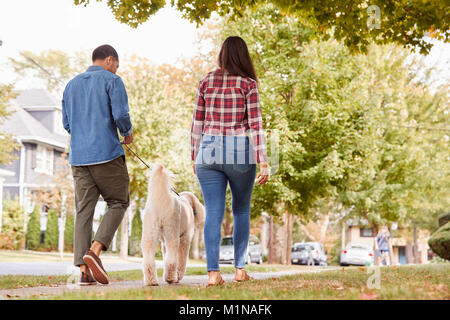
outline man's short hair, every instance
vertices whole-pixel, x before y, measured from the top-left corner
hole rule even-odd
[[[111,56],[118,60],[119,59],[117,51],[111,46],[109,45],[103,45],[98,47],[93,51],[92,56],[92,60],[93,62],[99,59],[102,60],[106,59],[107,57]]]

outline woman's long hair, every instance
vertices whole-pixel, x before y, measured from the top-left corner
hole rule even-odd
[[[248,77],[256,81],[258,81],[254,67],[249,53],[248,48],[245,42],[241,37],[235,36],[229,36],[224,42],[221,48],[218,59],[218,63],[220,68],[227,71],[229,73],[234,75],[238,75],[242,77]]]

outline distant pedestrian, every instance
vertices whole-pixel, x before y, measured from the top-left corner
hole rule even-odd
[[[376,248],[379,252],[380,259],[380,263],[384,264],[385,265],[389,265],[391,264],[390,257],[390,233],[388,228],[386,225],[383,225],[380,231],[377,235],[375,239],[375,244]]]
[[[118,135],[118,130],[124,138],[122,144],[130,144],[133,140],[132,125],[130,119],[127,93],[121,78],[115,74],[119,66],[119,58],[115,49],[107,44],[94,49],[92,56],[93,64],[86,71],[72,79],[67,85],[64,91],[62,103],[62,114],[64,127],[71,136],[69,160],[74,180],[76,212],[74,236],[74,264],[80,267],[81,278],[79,285],[90,285],[99,282],[106,285],[109,281],[107,274],[103,267],[99,256],[102,250],[107,250],[129,204],[129,178],[125,158],[125,153]],[[92,232],[95,207],[100,195],[106,201],[108,208],[92,241]]]

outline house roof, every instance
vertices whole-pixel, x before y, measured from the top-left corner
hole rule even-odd
[[[13,102],[19,106],[26,109],[61,109],[60,102],[58,101],[44,89],[24,89],[26,90],[21,90],[19,94]]]
[[[68,141],[66,136],[61,135],[50,132],[47,128],[22,108],[16,105],[12,105],[7,108],[11,113],[0,125],[0,130],[13,135],[23,141],[35,142],[39,142],[62,149],[65,149]]]

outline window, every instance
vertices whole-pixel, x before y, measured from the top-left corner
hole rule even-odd
[[[36,154],[36,166],[35,171],[41,173],[47,174],[49,175],[53,175],[53,149],[47,148],[40,145],[37,145]]]
[[[361,228],[360,231],[360,237],[374,237],[374,233],[373,228]]]

